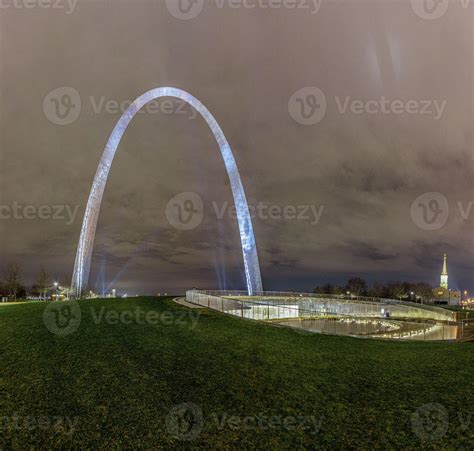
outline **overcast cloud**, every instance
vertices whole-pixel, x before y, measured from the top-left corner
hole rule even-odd
[[[438,283],[443,253],[447,251],[451,287],[472,290],[474,202],[473,179],[473,17],[474,3],[451,0],[448,9],[437,19],[421,18],[415,1],[328,1],[302,3],[309,8],[265,8],[268,2],[248,2],[249,7],[231,8],[227,1],[207,0],[198,16],[185,21],[174,16],[164,0],[97,0],[57,3],[64,8],[18,8],[23,4],[4,0],[1,11],[1,120],[0,263],[19,261],[30,283],[43,266],[66,283],[70,278],[85,205],[95,171],[107,138],[120,116],[117,105],[157,86],[175,86],[191,92],[213,112],[233,148],[249,202],[257,211],[254,224],[265,289],[309,289],[326,281],[340,282],[356,274],[373,281],[400,278]],[[159,111],[149,110],[134,120],[120,145],[106,190],[98,226],[90,283],[98,289],[114,288],[130,292],[181,291],[192,286],[244,288],[238,227],[231,211],[232,196],[219,150],[203,120],[184,105],[160,103]],[[167,221],[166,207],[171,198],[185,191],[199,194],[205,208],[201,224],[191,230],[178,230]],[[320,119],[311,126],[297,120],[299,105],[311,111],[314,91],[302,91],[295,104],[289,99],[304,87],[317,87],[325,96],[326,110],[317,96]],[[73,88],[79,94],[81,109],[69,90],[66,97],[48,94],[62,87]]]

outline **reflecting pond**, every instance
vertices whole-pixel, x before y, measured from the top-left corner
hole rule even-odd
[[[456,340],[458,332],[458,327],[444,324],[400,321],[369,318],[292,318],[276,322],[279,324],[312,332],[336,335],[345,335],[361,337],[412,340]]]

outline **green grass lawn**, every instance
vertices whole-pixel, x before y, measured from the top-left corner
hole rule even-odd
[[[69,335],[61,336],[49,331],[42,318],[47,302],[0,306],[0,449],[88,447],[101,448],[171,447],[268,449],[287,448],[367,449],[428,448],[472,449],[474,445],[474,346],[470,344],[387,342],[310,334],[226,316],[202,309],[190,310],[167,299],[149,298],[80,301],[80,324],[76,309],[71,310],[74,317]],[[122,320],[116,316],[126,312]]]

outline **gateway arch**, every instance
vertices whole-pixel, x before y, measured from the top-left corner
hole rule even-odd
[[[232,191],[240,234],[246,280],[249,295],[263,291],[260,269],[255,238],[252,223],[244,190],[238,169],[231,149],[220,126],[206,107],[197,99],[189,93],[178,88],[164,87],[150,90],[136,99],[120,118],[112,132],[107,143],[98,166],[87,203],[77,250],[71,285],[71,289],[73,297],[79,297],[88,283],[94,240],[102,200],[106,184],[113,160],[119,144],[128,126],[137,113],[149,102],[164,97],[171,97],[179,99],[194,107],[202,116],[211,130],[219,146],[229,179]]]

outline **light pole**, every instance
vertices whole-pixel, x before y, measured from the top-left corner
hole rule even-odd
[[[55,292],[55,297],[57,301],[57,299],[58,295],[57,297],[58,286],[58,282],[54,282]]]

